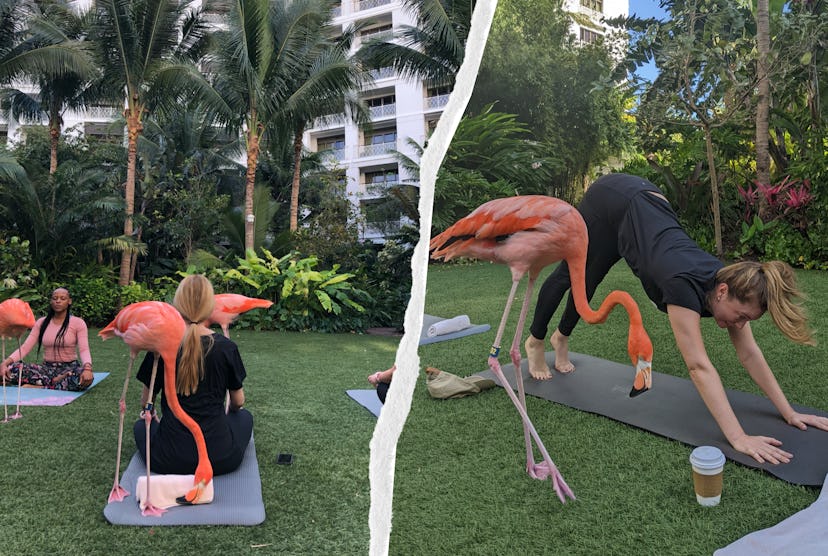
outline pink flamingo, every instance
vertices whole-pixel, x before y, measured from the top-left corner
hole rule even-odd
[[[247,297],[241,294],[225,293],[214,295],[214,308],[204,325],[209,327],[213,324],[219,324],[226,338],[230,338],[229,331],[229,325],[233,322],[243,313],[258,308],[262,308],[267,309],[273,305],[272,301],[263,299]],[[227,390],[225,398],[225,413],[229,412],[230,394]]]
[[[5,360],[5,338],[16,338],[19,352],[20,346],[20,337],[35,325],[35,317],[28,303],[20,299],[11,298],[0,303],[0,338],[2,338],[2,360]],[[4,418],[2,422],[7,422],[11,419],[16,419],[22,417],[20,410],[20,389],[22,385],[22,371],[18,379],[18,395],[16,412],[9,418],[6,400],[6,384],[5,375],[3,375],[3,392]]]
[[[512,277],[512,285],[487,363],[504,387],[523,419],[527,456],[527,471],[532,478],[545,479],[549,477],[560,500],[565,503],[566,496],[575,497],[549,456],[526,412],[525,395],[520,364],[521,357],[519,344],[535,280],[545,266],[566,259],[571,275],[571,288],[578,312],[589,323],[603,323],[614,305],[622,303],[630,317],[628,352],[636,368],[635,385],[640,385],[642,390],[651,387],[652,344],[643,326],[638,306],[626,292],[613,291],[596,312],[591,309],[586,298],[584,277],[588,238],[586,226],[579,212],[565,201],[545,196],[532,195],[498,199],[487,202],[431,240],[432,258],[448,260],[460,256],[471,257],[509,265]],[[519,399],[507,384],[498,360],[501,340],[518,284],[527,272],[529,279],[510,353],[516,371]],[[530,439],[535,441],[543,457],[543,462],[535,463]]]
[[[263,299],[247,297],[239,294],[227,293],[214,295],[215,303],[214,308],[209,318],[205,324],[208,327],[213,324],[219,324],[225,337],[229,338],[229,325],[237,319],[240,314],[257,308],[268,308],[273,305],[272,301]]]
[[[127,493],[118,483],[126,392],[134,360],[140,350],[153,352],[155,357],[150,388],[152,393],[158,357],[164,361],[164,393],[168,404],[173,413],[190,431],[195,439],[199,460],[195,473],[194,486],[185,496],[186,502],[197,503],[212,478],[212,471],[203,434],[199,426],[180,406],[175,388],[176,358],[185,330],[185,324],[178,310],[166,303],[154,301],[133,303],[121,310],[112,322],[98,333],[104,340],[117,336],[130,346],[130,364],[119,404],[120,415],[115,480],[110,496],[110,501],[121,501]],[[147,424],[147,504],[142,513],[146,515],[159,515],[165,511],[151,505],[149,499],[150,461],[149,422],[152,418],[150,404],[144,414]]]

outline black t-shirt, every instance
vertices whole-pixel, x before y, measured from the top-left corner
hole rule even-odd
[[[590,241],[616,241],[619,255],[623,257],[642,284],[647,295],[662,312],[668,304],[685,307],[705,316],[710,316],[706,303],[706,296],[715,286],[715,274],[724,266],[722,262],[699,247],[684,231],[668,202],[648,192],[661,193],[657,187],[643,178],[624,174],[613,174],[597,179],[587,191],[579,208],[590,230]]]
[[[179,402],[183,410],[201,426],[211,462],[219,462],[232,450],[233,440],[231,429],[227,424],[224,407],[226,390],[239,390],[246,376],[246,371],[235,343],[219,334],[213,334],[213,347],[206,353],[209,336],[202,336],[202,343],[206,351],[204,376],[199,382],[195,393],[188,396],[178,395]],[[163,393],[164,377],[164,363],[159,359],[154,388],[155,393],[161,392],[161,409],[163,414],[158,431],[153,438],[151,446],[153,465],[157,462],[159,469],[177,468],[184,462],[191,462],[193,471],[198,460],[195,442],[191,433],[176,417],[171,410]],[[150,382],[154,355],[149,352],[144,359],[137,374],[137,379],[148,387]]]

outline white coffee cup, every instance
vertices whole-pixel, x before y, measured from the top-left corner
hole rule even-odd
[[[693,450],[689,458],[693,472],[694,487],[698,503],[703,506],[714,506],[720,503],[723,483],[723,472],[725,461],[725,457],[721,450],[712,446],[700,446]]]

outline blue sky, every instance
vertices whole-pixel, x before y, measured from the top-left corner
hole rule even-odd
[[[663,17],[665,14],[664,10],[659,7],[659,0],[629,0],[629,7],[628,11],[630,15],[634,14],[644,18],[651,17]]]
[[[663,19],[666,15],[664,10],[659,5],[659,0],[629,0],[628,14],[632,15],[634,14],[642,18],[653,17]],[[651,81],[656,75],[655,65],[651,63],[638,69],[637,74]]]

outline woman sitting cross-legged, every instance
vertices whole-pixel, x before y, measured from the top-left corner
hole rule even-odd
[[[22,346],[0,363],[0,375],[5,376],[7,384],[19,383],[27,387],[72,391],[81,391],[89,387],[93,381],[92,360],[89,348],[87,326],[84,320],[71,314],[72,299],[67,288],[60,287],[54,290],[50,297],[50,305],[46,316],[38,319]],[[29,353],[37,343],[37,354],[39,358],[41,346],[44,351],[44,361],[40,363],[26,363],[21,360]]]
[[[230,473],[239,467],[252,434],[253,416],[243,408],[245,400],[243,385],[246,372],[236,344],[220,334],[216,334],[204,325],[214,307],[214,292],[210,281],[202,275],[191,275],[183,279],[175,294],[173,305],[179,310],[187,326],[177,358],[176,375],[176,389],[181,408],[201,426],[214,475]],[[192,434],[174,415],[162,393],[161,400],[162,418],[150,420],[151,466],[153,471],[168,474],[193,474],[198,463],[198,455]],[[159,360],[152,396],[149,390],[154,355],[147,354],[136,376],[144,385],[142,396],[142,407],[163,389],[164,374],[163,361]],[[142,457],[146,462],[146,425],[142,418],[134,424],[135,442]],[[225,396],[228,389],[230,394],[229,412],[225,411]]]

